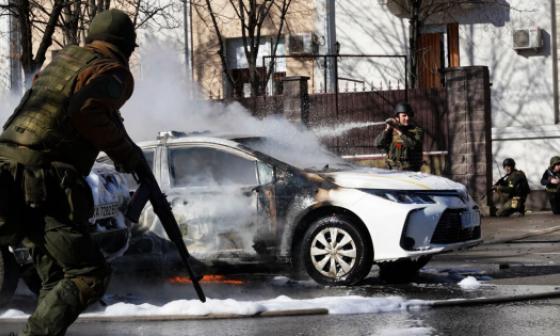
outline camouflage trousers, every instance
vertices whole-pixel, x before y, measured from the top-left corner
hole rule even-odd
[[[524,216],[525,212],[525,199],[524,199],[520,197],[514,197],[509,199],[508,199],[498,211],[497,210],[496,216],[501,217],[508,217],[517,212]]]
[[[87,232],[87,221],[91,214],[93,204],[89,187],[83,178],[74,171],[65,167],[51,167],[39,170],[24,167],[9,161],[2,161],[0,165],[0,241],[3,245],[20,241],[29,248],[33,263],[41,280],[41,286],[37,306],[20,335],[64,335],[67,329],[87,306],[100,298],[107,287],[110,275],[110,269],[98,247]]]

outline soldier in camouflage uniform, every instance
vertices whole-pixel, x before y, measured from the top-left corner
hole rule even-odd
[[[550,160],[549,168],[544,172],[540,183],[544,186],[550,202],[552,212],[555,214],[560,214],[560,156],[553,156]]]
[[[99,151],[104,151],[126,171],[133,171],[146,163],[141,151],[130,139],[124,127],[119,110],[133,92],[133,79],[128,66],[128,60],[136,46],[136,36],[132,22],[124,12],[112,9],[99,13],[91,23],[85,47],[69,46],[60,51],[54,60],[40,72],[5,125],[0,138],[0,245],[4,246],[22,241],[30,250],[35,267],[42,281],[42,285],[36,309],[27,322],[22,335],[63,335],[68,327],[88,305],[98,300],[106,289],[110,276],[110,269],[98,247],[87,233],[88,220],[93,214],[93,200],[91,191],[84,177],[89,174]]]
[[[402,102],[397,104],[394,110],[394,118],[390,118],[386,120],[387,125],[383,132],[376,137],[375,144],[379,149],[383,149],[387,152],[386,165],[388,169],[419,171],[422,165],[422,160],[423,152],[422,148],[424,131],[412,122],[414,115],[412,108],[408,103]]]
[[[496,182],[493,187],[493,190],[499,194],[504,195],[506,199],[502,208],[497,211],[496,215],[500,217],[507,217],[517,212],[523,216],[525,213],[525,201],[530,191],[527,179],[523,171],[517,170],[515,167],[516,163],[512,158],[508,158],[503,161],[503,167],[505,171],[505,175]]]

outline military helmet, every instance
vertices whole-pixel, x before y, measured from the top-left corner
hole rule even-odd
[[[515,163],[514,159],[510,158],[506,158],[503,162],[502,165],[503,167],[508,166],[509,166],[513,168],[515,168],[516,163]]]
[[[554,167],[556,164],[560,164],[560,156],[555,156],[550,159],[550,168]]]
[[[394,115],[396,116],[400,113],[404,113],[408,115],[410,117],[414,117],[414,113],[412,108],[409,103],[405,102],[400,102],[395,106],[394,111]]]
[[[136,46],[136,35],[134,26],[129,16],[123,11],[116,9],[108,9],[96,15],[91,22],[86,38],[86,42],[89,43],[95,40],[99,40],[108,42],[114,45],[129,58],[133,51]]]

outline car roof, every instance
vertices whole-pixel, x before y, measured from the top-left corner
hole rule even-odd
[[[233,134],[210,132],[197,132],[187,133],[176,131],[161,131],[158,135],[156,140],[138,142],[139,147],[154,147],[161,144],[172,144],[195,143],[206,143],[217,144],[232,147],[239,148],[239,144],[251,140],[262,139],[262,136],[237,134]]]

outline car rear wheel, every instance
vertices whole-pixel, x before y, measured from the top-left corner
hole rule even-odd
[[[415,260],[409,259],[403,259],[391,262],[384,262],[379,264],[379,277],[384,280],[389,282],[396,283],[408,282],[414,278],[418,273],[419,270],[428,263],[432,256],[424,256]]]
[[[2,307],[9,303],[16,289],[18,281],[18,267],[14,257],[12,253],[6,248],[1,248],[0,251],[0,307]]]
[[[320,284],[329,285],[353,285],[362,280],[370,271],[373,258],[373,251],[368,233],[363,229],[352,222],[350,217],[339,214],[335,214],[318,219],[312,223],[304,235],[299,252],[299,257],[308,275]]]

